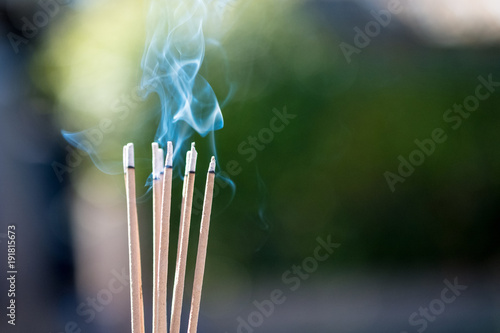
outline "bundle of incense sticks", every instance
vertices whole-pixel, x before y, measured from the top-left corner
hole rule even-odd
[[[173,153],[173,144],[168,141],[165,162],[163,164],[163,150],[159,148],[157,143],[152,143],[153,185],[153,254],[153,333],[167,333],[167,279],[172,179]],[[139,230],[136,201],[134,159],[134,152],[133,143],[124,146],[123,157],[127,203],[129,254],[130,286],[131,304],[131,323],[132,333],[144,333],[144,308],[143,301],[139,234]],[[180,227],[172,301],[170,333],[179,333],[180,327],[186,268],[192,205],[194,188],[197,153],[193,142],[187,154],[182,197]],[[200,230],[188,328],[189,333],[197,332],[198,319],[206,257],[215,175],[215,158],[212,157],[208,169]]]

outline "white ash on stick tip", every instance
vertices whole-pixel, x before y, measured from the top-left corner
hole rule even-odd
[[[211,160],[209,165],[209,169],[208,172],[212,172],[213,173],[215,172],[216,162],[214,155],[213,157],[212,155]]]
[[[191,163],[191,152],[189,149],[186,154],[185,175],[186,177],[189,173],[189,169],[190,171],[189,167]]]
[[[186,193],[186,180],[189,174],[189,167],[191,163],[191,150],[188,150],[186,154],[186,159],[185,170],[183,186],[182,192],[183,198]]]
[[[128,152],[127,154],[128,149],[126,145],[124,146],[123,147],[123,153],[122,160],[124,169],[124,173],[126,173],[127,169],[127,158]]]
[[[158,152],[158,143],[156,142],[152,142],[151,146],[152,148],[152,166],[153,180],[158,180],[159,178],[159,171],[157,166]]]
[[[156,165],[157,170],[159,170],[159,173],[160,175],[164,173],[163,164],[164,156],[164,152],[162,148],[158,148],[157,154]]]
[[[127,162],[129,168],[133,168],[135,167],[134,150],[134,144],[132,143],[128,143],[127,146],[128,147]]]
[[[196,168],[197,152],[195,148],[195,144],[194,141],[191,145],[189,165],[189,172],[190,172],[194,173]]]
[[[124,172],[126,172],[128,167],[129,168],[133,168],[135,167],[134,160],[134,147],[133,143],[128,143],[127,145],[123,147],[123,156]]]
[[[168,141],[167,144],[167,149],[166,158],[165,167],[170,168],[173,166],[173,146],[172,141]]]

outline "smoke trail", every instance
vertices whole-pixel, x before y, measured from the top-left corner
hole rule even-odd
[[[221,20],[229,1],[177,0],[153,0],[148,15],[148,36],[142,62],[143,75],[141,83],[144,88],[145,96],[154,92],[159,96],[161,107],[161,116],[155,139],[163,146],[169,141],[173,141],[175,146],[174,158],[182,158],[180,153],[184,145],[195,132],[204,137],[210,134],[209,138],[215,155],[215,146],[213,138],[213,132],[223,127],[224,123],[219,103],[213,89],[204,77],[199,73],[205,54],[205,42],[204,28],[209,20]],[[211,38],[210,43],[218,45],[216,39]]]
[[[217,70],[217,74],[227,85],[225,96],[221,96],[224,102],[228,101],[232,95],[233,85],[229,83],[227,61],[224,51],[219,41],[225,30],[222,23],[223,17],[232,6],[233,0],[152,0],[147,17],[147,36],[146,45],[141,64],[143,75],[140,83],[139,96],[144,100],[154,92],[159,98],[160,106],[154,110],[147,109],[147,115],[143,116],[134,127],[138,133],[141,127],[154,116],[160,115],[159,125],[154,139],[165,147],[167,141],[174,141],[174,158],[179,161],[175,165],[183,165],[181,151],[186,149],[185,145],[195,132],[204,137],[211,147],[211,154],[216,155],[214,131],[222,128],[224,124],[220,105],[210,84],[200,73],[205,54],[206,45],[217,52],[217,61],[221,60],[222,64]],[[106,137],[97,127],[73,133],[62,130],[63,137],[73,146],[86,152],[99,169],[108,174],[121,174],[121,162],[110,160],[103,148]],[[205,30],[208,30],[209,38],[205,38]],[[233,188],[234,184],[227,180]]]

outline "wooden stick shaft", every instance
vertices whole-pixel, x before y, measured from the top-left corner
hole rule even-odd
[[[215,173],[210,171],[207,175],[207,179],[205,191],[205,195],[201,222],[197,256],[194,278],[193,289],[188,329],[188,333],[196,333],[198,324],[199,312],[200,307],[203,281],[206,260],[211,212],[212,206]]]
[[[172,168],[170,167],[165,169],[162,192],[162,198],[161,221],[158,266],[158,274],[154,290],[158,300],[158,304],[156,316],[156,321],[153,332],[156,333],[167,333],[167,287],[168,265],[169,236],[170,224],[171,202],[172,174]]]
[[[140,251],[139,230],[137,211],[136,201],[135,172],[134,168],[128,168],[125,175],[125,179],[127,195],[128,223],[129,257],[130,284],[131,304],[131,319],[132,333],[144,333],[144,310],[142,288],[141,265]]]
[[[184,288],[188,246],[192,204],[194,188],[195,174],[190,172],[187,177],[186,191],[184,199],[183,212],[179,235],[179,242],[174,283],[170,329],[170,333],[179,333],[180,329],[181,320],[182,304]]]
[[[156,320],[156,316],[158,305],[158,294],[155,289],[157,283],[158,275],[158,267],[160,238],[161,216],[161,190],[162,184],[160,179],[153,179],[153,242],[154,246],[153,251],[153,296],[153,304],[152,313],[153,327],[155,327]]]

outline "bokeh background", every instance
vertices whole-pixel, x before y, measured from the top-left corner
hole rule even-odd
[[[491,86],[490,96],[462,118],[459,126],[443,118],[447,111],[475,93],[481,77],[500,83],[500,5],[494,0],[404,0],[377,31],[375,15],[399,2],[378,0],[352,1],[218,1],[226,10],[226,19],[216,23],[225,55],[208,45],[202,73],[222,97],[229,81],[235,92],[222,109],[226,126],[215,134],[219,171],[228,171],[227,162],[236,161],[240,167],[230,182],[219,174],[219,192],[214,203],[199,332],[360,332],[500,332],[500,253],[499,249],[500,185],[499,124],[500,86]],[[158,124],[159,100],[155,95],[143,100],[137,88],[142,74],[140,64],[145,45],[148,1],[61,1],[4,0],[0,2],[0,239],[2,276],[0,284],[1,332],[44,332],[121,333],[130,331],[129,294],[126,285],[111,295],[109,284],[128,269],[126,216],[123,177],[100,171],[120,168],[121,146],[131,141],[135,142],[146,321],[146,329],[151,330],[152,203],[149,188],[151,144]],[[401,156],[406,159],[418,148],[414,140],[430,139],[435,128],[441,128],[447,137],[410,175],[390,189],[385,172],[397,174]],[[7,325],[6,241],[7,225],[17,225],[17,326]],[[86,153],[70,146],[60,132],[97,129],[104,120],[111,129],[95,137],[99,169]],[[294,266],[310,263],[319,238],[341,244],[325,261],[309,267],[310,273],[287,273]],[[185,300],[189,299],[200,215],[198,210],[193,214]],[[282,290],[286,299],[267,316],[255,314],[259,303],[269,299],[273,289]],[[446,280],[467,286],[454,301],[439,307]],[[170,273],[173,267],[177,239],[179,197],[173,204]],[[282,131],[268,135],[271,119],[284,110],[293,117]],[[200,154],[198,165],[203,171],[211,153],[206,139],[194,135]],[[340,45],[355,45],[367,43],[346,57]],[[204,171],[199,173],[196,187],[203,193]],[[434,308],[427,320],[423,314],[411,316],[430,306]],[[173,191],[180,197],[181,178],[175,178]],[[300,276],[300,284],[287,282],[286,276]],[[258,139],[252,154],[248,152],[253,137]],[[355,39],[360,28],[368,38]],[[190,309],[185,302],[183,323]]]

